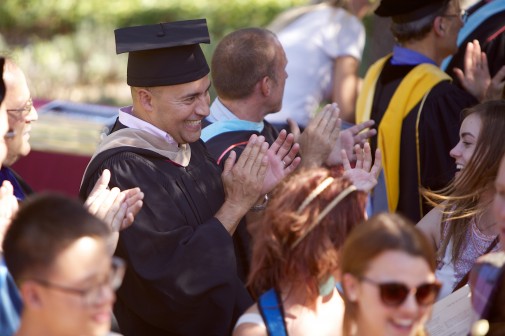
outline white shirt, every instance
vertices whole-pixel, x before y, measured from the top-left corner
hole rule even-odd
[[[331,100],[333,84],[334,63],[336,58],[342,56],[351,56],[360,61],[365,41],[365,33],[364,26],[358,18],[343,9],[325,6],[305,14],[291,23],[278,33],[278,37],[286,53],[288,61],[286,70],[288,74],[283,99],[283,106],[280,112],[267,115],[265,119],[273,123],[285,123],[288,117],[292,118],[299,124],[305,127],[322,102]]]
[[[155,136],[166,140],[170,144],[178,144],[169,134],[153,125],[141,119],[140,119],[133,115],[133,107],[131,106],[120,108],[119,113],[119,121],[124,125],[128,127],[145,131]]]

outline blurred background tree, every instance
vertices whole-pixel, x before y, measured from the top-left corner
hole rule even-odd
[[[253,26],[265,26],[280,12],[292,6],[306,4],[308,0],[115,0],[2,0],[0,7],[0,52],[12,56],[26,73],[34,97],[116,105],[126,105],[129,101],[129,88],[125,85],[127,55],[116,55],[113,30],[119,27],[207,17],[212,44],[202,46],[209,60],[214,47],[222,36],[238,28]]]

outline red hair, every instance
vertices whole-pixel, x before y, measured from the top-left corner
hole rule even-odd
[[[343,177],[341,172],[333,172],[324,168],[303,170],[292,175],[279,186],[275,190],[263,217],[256,228],[254,236],[252,264],[248,283],[254,296],[258,296],[270,288],[305,287],[309,307],[314,303],[318,295],[318,285],[326,281],[339,268],[339,251],[346,237],[356,225],[364,220],[366,193],[359,191],[352,192],[339,202],[294,248],[293,243],[302,235],[329,203],[352,183]],[[297,214],[297,210],[310,193],[328,177],[335,177],[334,181],[309,203],[303,211]]]

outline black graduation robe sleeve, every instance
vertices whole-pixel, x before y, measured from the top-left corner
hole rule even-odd
[[[119,242],[115,254],[125,259],[128,266],[122,287],[118,290],[116,303],[114,311],[122,333],[126,336],[137,335],[228,335],[238,317],[252,302],[237,274],[232,238],[219,221],[213,217],[222,204],[224,197],[219,168],[207,155],[203,143],[192,144],[192,155],[190,164],[185,168],[154,154],[141,154],[124,151],[105,158],[98,156],[94,161],[101,163],[82,188],[89,194],[101,171],[106,168],[111,170],[111,187],[118,186],[121,190],[139,186],[144,193],[144,204],[131,227],[121,232]]]

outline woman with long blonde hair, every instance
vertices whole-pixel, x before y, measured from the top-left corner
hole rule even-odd
[[[499,229],[492,215],[491,206],[494,194],[494,188],[493,184],[499,168],[500,159],[505,153],[505,101],[497,100],[479,104],[463,111],[463,120],[460,130],[460,142],[451,150],[450,154],[455,160],[457,171],[455,178],[446,188],[438,192],[424,191],[424,195],[435,207],[418,223],[418,227],[428,236],[437,253],[437,276],[443,283],[440,299],[467,283],[469,272],[478,257],[484,254],[500,250]]]

